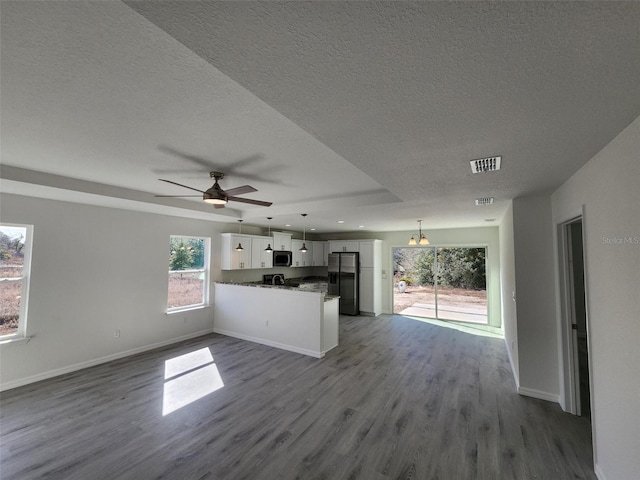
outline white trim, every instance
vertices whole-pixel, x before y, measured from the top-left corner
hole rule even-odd
[[[0,345],[14,344],[21,343],[27,343],[30,341],[32,337],[17,336],[15,335],[13,336],[8,335],[4,336],[0,336]]]
[[[4,391],[40,381],[48,379],[108,362],[133,355],[194,338],[212,333],[211,329],[197,332],[144,346],[94,359],[64,367],[10,382],[0,384],[0,391]]]
[[[309,356],[316,358],[324,358],[325,352],[309,350],[290,345],[272,341],[235,332],[214,327],[213,332],[224,335],[261,344]]]
[[[552,402],[557,403],[559,402],[559,395],[528,388],[517,386],[517,392],[518,394],[535,398]]]
[[[507,338],[503,336],[503,338],[507,352],[510,365],[516,388],[518,391],[520,388],[519,375],[519,371],[516,369],[513,361],[512,352],[510,347],[508,344],[508,340]]]

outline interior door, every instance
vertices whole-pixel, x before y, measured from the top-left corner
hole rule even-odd
[[[569,297],[571,317],[574,375],[574,385],[576,401],[576,414],[590,418],[590,394],[588,356],[587,322],[583,248],[582,227],[582,221],[578,220],[567,225],[568,268]]]

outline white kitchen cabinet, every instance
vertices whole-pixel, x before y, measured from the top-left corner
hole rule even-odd
[[[222,240],[221,259],[221,270],[230,270],[247,269],[252,268],[252,258],[251,254],[252,250],[252,237],[247,235],[225,233],[220,235]],[[239,243],[243,248],[242,252],[235,250]]]
[[[360,266],[364,268],[375,268],[381,261],[381,250],[382,240],[359,240],[359,254]]]
[[[291,251],[292,249],[292,243],[291,234],[282,232],[272,232],[273,238],[273,242],[272,246],[274,250]]]
[[[313,251],[313,247],[311,242],[304,242],[301,240],[291,240],[292,260],[292,267],[303,267],[312,265]],[[303,243],[305,243],[307,248],[307,252],[300,252],[300,248],[302,247]]]
[[[328,257],[329,247],[328,242],[320,241],[315,241],[311,242],[313,246],[312,266],[328,266]]]
[[[251,237],[251,268],[257,269],[264,268],[273,268],[273,251],[266,251],[267,246],[270,245],[273,247],[273,237]]]
[[[359,252],[359,241],[355,240],[356,241],[349,241],[342,240],[338,241],[330,241],[329,244],[330,248],[330,252]]]

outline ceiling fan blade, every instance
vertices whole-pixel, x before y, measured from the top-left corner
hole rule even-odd
[[[205,193],[204,191],[191,187],[184,185],[168,180],[162,179],[158,179],[161,181],[179,186],[196,191],[200,192],[201,193]]]
[[[195,197],[202,198],[202,195],[154,195],[154,197],[161,198],[180,198]]]
[[[255,192],[258,190],[248,185],[238,187],[226,190],[224,190],[224,194],[229,196],[233,196],[248,193]]]
[[[250,199],[239,197],[233,197],[229,196],[227,200],[232,201],[256,205],[265,206],[267,207],[272,205],[272,202],[268,202]]]

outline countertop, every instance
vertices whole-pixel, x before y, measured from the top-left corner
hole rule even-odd
[[[261,282],[216,282],[221,284],[263,288],[275,289],[302,292],[314,292],[323,294],[324,301],[328,301],[340,298],[338,295],[330,295],[325,291],[321,289],[304,288],[300,288],[300,285],[307,284],[322,283],[327,281],[326,277],[318,277],[320,280],[308,280],[309,277],[304,277],[304,279],[290,279],[286,280],[284,285],[276,285],[264,284]]]

